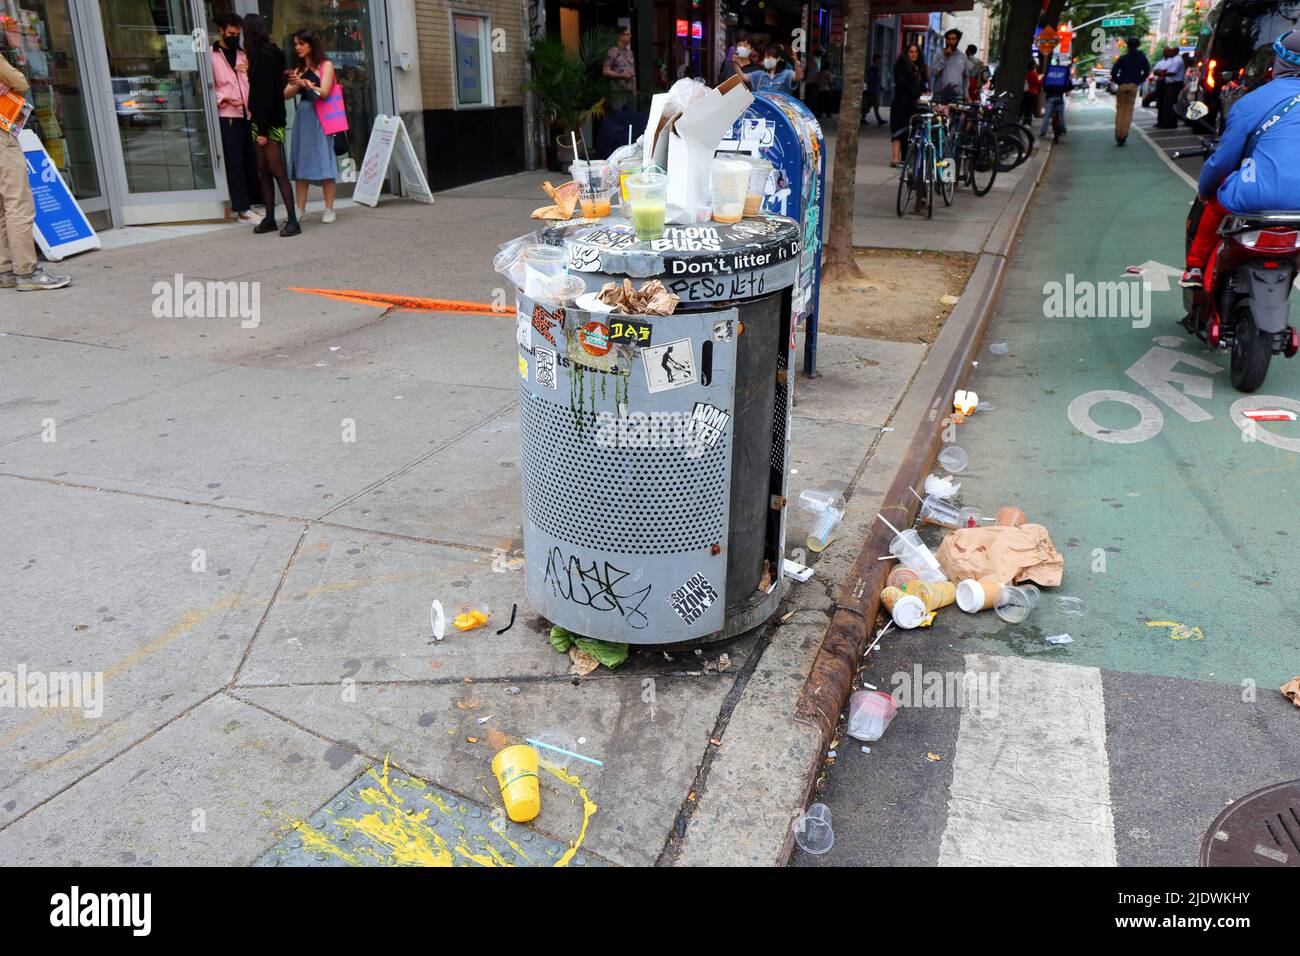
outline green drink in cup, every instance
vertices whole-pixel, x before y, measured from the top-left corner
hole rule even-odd
[[[627,178],[629,217],[633,225],[638,241],[656,240],[662,236],[665,224],[667,175],[657,167],[649,167]]]

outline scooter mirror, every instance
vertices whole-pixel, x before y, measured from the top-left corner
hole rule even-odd
[[[1186,112],[1186,118],[1189,120],[1198,120],[1209,114],[1209,107],[1203,102],[1197,101],[1188,105]]]

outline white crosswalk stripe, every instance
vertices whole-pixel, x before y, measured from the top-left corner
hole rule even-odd
[[[1102,677],[1099,669],[1002,656],[966,654],[967,672],[998,674],[993,706],[963,709],[955,756],[948,818],[940,847],[939,865],[1000,865],[1116,866],[1116,854],[1107,752]]]

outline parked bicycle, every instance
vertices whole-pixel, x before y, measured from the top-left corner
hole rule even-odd
[[[951,204],[953,192],[951,159],[948,154],[945,123],[943,117],[934,111],[928,102],[922,102],[912,118],[902,164],[900,165],[896,209],[899,218],[904,215],[914,195],[918,213],[923,206],[928,219],[933,217],[935,192],[940,192],[946,204]]]

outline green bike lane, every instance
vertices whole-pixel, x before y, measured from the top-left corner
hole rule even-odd
[[[1114,147],[1110,104],[1071,104],[1069,135],[1054,151],[1008,266],[997,308],[966,386],[994,405],[950,432],[969,457],[958,502],[989,515],[1010,504],[1047,529],[1066,562],[1063,580],[1021,626],[1006,625],[990,611],[975,615],[944,608],[931,628],[885,635],[861,675],[881,690],[910,689],[923,705],[905,707],[870,753],[842,735],[821,795],[836,819],[837,846],[824,857],[797,854],[796,863],[1194,864],[1201,836],[1224,803],[1275,781],[1300,777],[1300,713],[1277,689],[1300,670],[1300,600],[1296,591],[1300,525],[1300,423],[1267,423],[1244,433],[1232,408],[1283,405],[1300,412],[1300,365],[1278,356],[1260,393],[1247,398],[1230,387],[1226,353],[1211,354],[1176,324],[1184,312],[1173,269],[1182,267],[1184,218],[1194,191],[1137,135],[1123,149]],[[932,673],[999,677],[991,720],[945,695],[920,701]],[[1067,617],[1052,605],[1060,594],[1082,598],[1084,615]],[[925,528],[921,534],[936,548],[941,535]],[[963,193],[949,215],[976,199]],[[1046,642],[1067,633],[1072,644]],[[1149,306],[1136,290],[1149,285]]]

